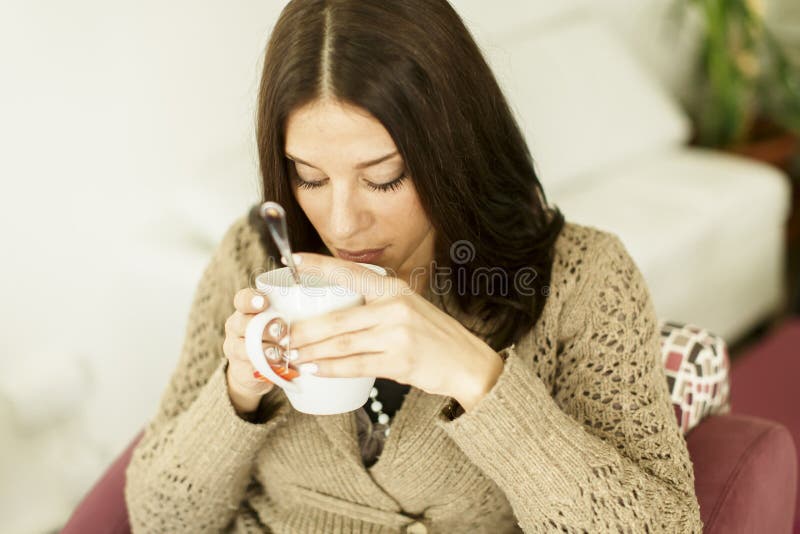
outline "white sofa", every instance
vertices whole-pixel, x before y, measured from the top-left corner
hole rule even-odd
[[[690,68],[696,34],[691,19],[681,34],[670,34],[662,16],[647,26],[644,10],[664,15],[669,2],[654,0],[637,4],[615,1],[600,6],[579,0],[501,2],[488,17],[480,0],[458,0],[464,20],[473,28],[515,109],[550,200],[561,208],[567,219],[609,230],[619,235],[642,270],[650,288],[659,317],[700,324],[732,342],[779,308],[783,297],[783,230],[789,207],[789,184],[785,176],[773,167],[717,151],[688,147],[690,123],[678,100],[647,62],[657,63],[661,53],[674,52],[672,59]],[[649,54],[637,48],[644,32],[651,37]],[[689,72],[671,71],[672,78],[684,76],[680,89],[687,91]],[[613,11],[626,4],[628,10]]]
[[[166,4],[129,3],[105,11],[88,2],[72,3],[70,9],[38,9],[28,3],[13,4],[9,27],[0,32],[1,55],[10,49],[8,82],[0,90],[3,115],[13,127],[3,145],[18,147],[0,161],[0,176],[14,177],[15,197],[0,213],[3,242],[12,253],[5,259],[0,395],[0,532],[39,532],[58,527],[86,489],[150,416],[177,360],[195,284],[213,248],[230,222],[258,198],[258,176],[253,139],[253,109],[263,48],[282,2],[249,2],[233,5],[185,1]],[[548,196],[572,220],[617,232],[642,268],[662,317],[699,323],[732,340],[774,310],[780,299],[782,254],[781,230],[788,203],[783,177],[771,168],[715,152],[686,148],[689,124],[677,101],[688,92],[685,75],[693,43],[651,38],[648,30],[661,18],[666,0],[610,0],[592,5],[578,0],[501,0],[455,0],[455,4],[488,56],[524,129]],[[47,322],[47,336],[32,316]],[[61,313],[43,315],[43,306]]]

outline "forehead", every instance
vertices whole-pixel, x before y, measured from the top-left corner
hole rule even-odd
[[[337,101],[325,100],[310,103],[292,112],[286,121],[286,142],[285,151],[298,157],[311,161],[322,159],[333,153],[360,161],[380,156],[396,150],[396,145],[388,132],[380,122],[365,109]]]

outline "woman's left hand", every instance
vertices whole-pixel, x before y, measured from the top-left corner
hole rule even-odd
[[[298,350],[293,365],[313,363],[317,365],[316,375],[326,377],[348,377],[375,376],[414,386],[428,393],[453,397],[467,412],[493,387],[503,368],[503,361],[497,352],[451,317],[411,289],[406,282],[398,278],[383,276],[354,262],[314,253],[300,253],[301,261],[297,266],[299,272],[361,293],[365,298],[365,305],[339,310],[304,320],[292,321],[287,348]]]

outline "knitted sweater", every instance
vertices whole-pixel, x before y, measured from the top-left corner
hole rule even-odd
[[[267,258],[256,231],[243,215],[228,229],[200,279],[191,308],[179,362],[127,469],[125,496],[134,532],[158,533],[247,532],[443,532],[702,532],[692,468],[683,436],[676,425],[659,356],[657,322],[648,289],[637,267],[616,235],[568,222],[556,241],[550,292],[539,321],[521,339],[499,352],[505,366],[493,389],[468,412],[458,413],[452,398],[429,394],[412,386],[394,417],[379,460],[368,468],[363,464],[357,436],[356,412],[325,416],[306,415],[293,409],[278,386],[263,397],[254,423],[237,416],[227,394],[223,347],[225,319],[232,313],[234,292],[251,284],[252,276],[280,265]],[[490,328],[471,317],[454,312],[461,324]],[[441,308],[450,296],[430,296],[424,296]]]

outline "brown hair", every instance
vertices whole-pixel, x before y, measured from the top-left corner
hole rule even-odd
[[[507,284],[511,292],[499,291],[494,277],[481,277],[484,287],[454,292],[460,308],[499,325],[486,340],[496,351],[516,341],[540,318],[550,280],[553,245],[565,221],[559,209],[548,206],[527,145],[492,72],[460,17],[446,0],[293,0],[284,8],[274,28],[267,47],[257,104],[257,141],[264,199],[278,202],[286,209],[291,241],[297,251],[317,251],[325,246],[292,194],[288,162],[284,153],[286,120],[294,110],[321,97],[331,97],[365,109],[381,122],[393,139],[407,167],[423,207],[436,232],[436,265],[451,268],[451,279],[475,280],[474,272],[501,269],[511,280],[520,269],[535,270],[535,277],[524,292],[515,291],[515,284]],[[450,246],[463,241],[470,243],[471,262],[452,262]],[[268,237],[254,205],[251,219],[263,234],[262,242],[270,257],[281,257]]]

